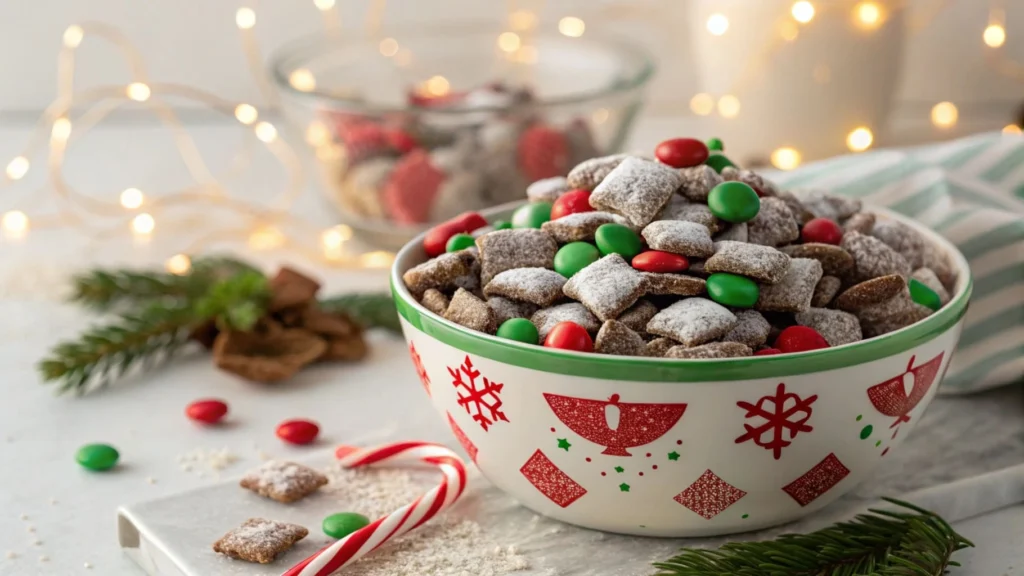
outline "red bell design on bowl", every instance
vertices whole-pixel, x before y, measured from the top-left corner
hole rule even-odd
[[[637,447],[653,442],[667,433],[681,418],[688,404],[683,403],[621,403],[619,394],[614,394],[607,400],[597,400],[544,393],[544,397],[558,419],[576,434],[606,448],[601,454],[616,456],[632,456],[625,448]]]
[[[934,358],[914,368],[915,355],[911,357],[905,372],[869,388],[867,394],[873,406],[884,415],[897,418],[889,428],[897,428],[893,435],[894,439],[901,423],[910,421],[909,413],[918,405],[928,392],[937,376],[944,354],[944,351]]]

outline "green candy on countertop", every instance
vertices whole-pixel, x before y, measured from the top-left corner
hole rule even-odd
[[[602,255],[606,255],[614,253],[621,255],[627,262],[642,251],[642,242],[639,236],[632,229],[620,224],[608,223],[600,226],[595,233],[595,242]]]
[[[448,241],[446,245],[446,252],[454,252],[475,246],[475,238],[469,234],[464,233],[460,233],[452,236]]]
[[[80,448],[76,454],[76,461],[82,466],[87,469],[95,471],[105,471],[114,467],[117,463],[119,459],[119,454],[117,450],[111,446],[106,444],[88,444]]]
[[[724,144],[722,140],[718,138],[711,138],[705,143],[710,151],[717,151],[719,152],[724,151]]]
[[[343,512],[330,515],[323,520],[322,527],[324,533],[336,539],[341,539],[370,524],[370,520],[367,517],[360,514],[348,512]]]
[[[740,223],[749,221],[756,217],[760,208],[760,199],[752,187],[745,183],[737,181],[728,181],[719,184],[710,191],[708,197],[708,206],[713,215],[722,220],[733,223]]]
[[[512,217],[512,228],[540,228],[542,224],[550,220],[552,204],[548,202],[534,202],[522,206],[515,210]]]
[[[757,301],[759,296],[759,286],[752,280],[743,276],[727,273],[713,273],[706,279],[706,289],[711,299],[716,302],[723,305],[738,308],[752,308]]]
[[[601,255],[597,247],[587,242],[571,242],[561,247],[556,254],[554,258],[554,270],[566,278],[570,278],[575,274],[586,267],[600,259]]]
[[[705,164],[712,167],[716,172],[721,173],[725,167],[737,167],[728,157],[718,152],[712,152],[705,162]]]
[[[539,332],[536,326],[529,320],[525,318],[512,318],[502,323],[495,334],[499,337],[529,344],[538,344],[539,340]]]
[[[941,300],[938,294],[928,286],[916,279],[911,278],[908,283],[911,299],[916,303],[925,306],[936,312],[941,306]]]

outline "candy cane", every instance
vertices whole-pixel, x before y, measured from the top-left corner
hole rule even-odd
[[[466,482],[466,468],[459,456],[444,446],[422,442],[400,442],[367,449],[340,447],[336,454],[343,467],[356,468],[373,464],[405,465],[426,463],[436,466],[445,475],[440,484],[411,503],[322,549],[286,571],[282,576],[327,576],[359,559],[393,538],[397,538],[423,524],[445,509],[461,496]]]

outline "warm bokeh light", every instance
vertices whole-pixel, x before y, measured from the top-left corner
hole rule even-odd
[[[75,25],[71,25],[65,31],[62,39],[64,46],[71,48],[75,48],[80,45],[84,37],[84,31],[81,26]]]
[[[4,213],[2,219],[0,219],[0,226],[8,237],[21,238],[29,228],[29,220],[26,214],[21,211],[15,210]]]
[[[610,115],[609,109],[605,108],[600,108],[592,112],[591,116],[593,124],[599,125],[605,123],[609,119]]]
[[[411,65],[413,60],[413,55],[410,49],[402,48],[395,53],[394,60],[396,65],[400,67],[407,67]]]
[[[715,105],[715,100],[710,94],[704,93],[698,93],[691,98],[690,105],[691,110],[696,114],[700,116],[707,116],[713,112]]]
[[[142,206],[145,200],[144,194],[137,188],[127,188],[120,194],[120,203],[123,208],[131,210],[137,209]]]
[[[984,30],[983,37],[984,43],[990,47],[997,48],[1001,47],[1005,43],[1006,37],[1006,32],[1004,27],[999,24],[991,24]]]
[[[148,235],[152,233],[155,228],[155,221],[152,215],[145,213],[141,213],[134,217],[131,222],[131,228],[133,232],[138,235]]]
[[[165,261],[165,268],[169,273],[177,275],[183,275],[188,273],[191,269],[191,260],[186,254],[176,254]]]
[[[317,147],[325,145],[331,141],[331,137],[329,129],[321,121],[312,121],[306,129],[305,138],[307,143],[312,146]]]
[[[578,17],[568,16],[559,20],[558,26],[559,32],[566,36],[575,38],[580,37],[584,34],[586,26],[584,21]]]
[[[266,143],[270,143],[277,139],[277,130],[273,125],[267,122],[259,122],[255,127],[255,133],[258,139]]]
[[[450,83],[444,76],[436,75],[424,82],[423,87],[423,91],[428,95],[438,97],[444,96],[448,94],[450,90]]]
[[[537,62],[538,58],[538,51],[536,47],[531,45],[526,45],[522,47],[512,55],[512,59],[516,62],[523,64],[533,64]]]
[[[880,5],[873,1],[864,1],[857,4],[854,8],[853,13],[855,23],[864,30],[873,30],[879,27],[884,21],[884,17],[883,9]]]
[[[497,44],[500,50],[508,53],[515,52],[521,46],[521,40],[518,34],[511,32],[504,32],[498,36]]]
[[[348,225],[338,225],[325,230],[321,235],[321,242],[325,249],[335,249],[339,248],[347,241],[353,237],[353,231]]]
[[[794,21],[786,20],[781,22],[779,26],[780,36],[785,40],[789,42],[795,41],[799,35],[799,27]]]
[[[246,103],[241,103],[236,106],[234,113],[237,120],[243,124],[249,125],[256,121],[258,117],[258,110],[253,106]]]
[[[1007,124],[1002,130],[1002,134],[1019,135],[1023,133],[1021,127],[1016,124]]]
[[[726,33],[729,27],[729,21],[727,17],[720,13],[714,13],[708,19],[706,25],[708,32],[716,36],[720,36]]]
[[[9,179],[14,180],[18,180],[25,176],[30,167],[29,160],[23,156],[18,156],[10,161],[6,168],[6,174]]]
[[[940,128],[949,128],[954,126],[958,119],[958,108],[952,103],[947,101],[936,104],[931,111],[931,120],[934,125]]]
[[[244,30],[253,28],[256,21],[256,17],[255,13],[251,8],[245,7],[241,7],[236,12],[236,24],[239,28]]]
[[[280,247],[284,244],[285,240],[284,234],[278,229],[272,226],[262,226],[251,233],[248,239],[248,246],[255,250],[268,250]]]
[[[289,76],[289,84],[298,91],[307,92],[313,91],[316,87],[316,81],[315,77],[311,71],[305,68],[300,68],[291,72]]]
[[[133,82],[127,86],[126,91],[127,96],[131,99],[138,102],[144,102],[150,98],[151,94],[151,89],[147,84],[140,82]]]
[[[533,12],[526,10],[518,10],[513,12],[509,16],[509,23],[512,28],[516,30],[528,30],[534,28],[537,23],[537,17]]]
[[[851,151],[858,152],[868,149],[873,144],[873,134],[869,128],[861,126],[855,129],[848,134],[846,141],[847,146]]]
[[[51,129],[51,138],[58,141],[66,141],[70,136],[72,128],[72,125],[69,119],[65,117],[60,117],[55,120]]]
[[[314,0],[314,4],[316,8],[322,11],[327,11],[335,7],[336,0]]]
[[[781,170],[790,170],[794,169],[800,165],[802,158],[800,152],[794,148],[790,147],[782,147],[773,151],[770,158],[772,165]]]
[[[741,105],[739,99],[732,95],[725,95],[720,98],[717,105],[719,113],[723,118],[734,118],[739,114]]]
[[[362,254],[359,259],[361,265],[370,268],[389,268],[394,261],[394,254],[386,251],[375,251]]]
[[[791,13],[794,19],[801,23],[808,23],[815,17],[815,9],[812,3],[806,0],[802,0],[792,4]]]
[[[399,47],[397,40],[389,37],[381,40],[379,44],[379,50],[382,55],[386,57],[391,57],[398,53]]]
[[[812,73],[815,82],[821,84],[826,84],[830,82],[831,78],[831,69],[829,65],[821,64],[815,67]]]

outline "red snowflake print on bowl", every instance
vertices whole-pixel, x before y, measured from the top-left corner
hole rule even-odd
[[[745,419],[754,419],[754,424],[744,423],[745,433],[734,440],[737,444],[752,440],[755,444],[773,452],[774,459],[780,460],[782,449],[789,446],[799,432],[810,432],[814,429],[807,424],[812,414],[811,406],[818,397],[814,395],[803,398],[793,392],[786,392],[785,383],[780,383],[777,387],[774,395],[763,396],[755,405],[745,401],[737,401],[737,406],[746,410]]]
[[[851,471],[832,452],[829,455],[803,475],[781,489],[802,506],[806,506],[827,492],[847,476]]]
[[[746,492],[735,487],[726,482],[708,469],[692,484],[673,498],[675,501],[706,519],[710,519],[721,513],[746,495]]]
[[[614,394],[607,400],[597,400],[544,393],[545,400],[559,420],[577,434],[586,439],[605,448],[602,454],[606,455],[630,457],[631,455],[626,449],[651,443],[663,436],[680,420],[687,407],[686,403],[621,403],[619,394]]]
[[[554,464],[539,448],[533,454],[521,468],[520,471],[527,480],[549,499],[560,507],[565,508],[587,493],[585,489]]]
[[[485,432],[497,421],[510,422],[502,410],[502,402],[500,394],[504,384],[491,381],[473,366],[471,359],[467,354],[462,366],[447,368],[453,379],[453,385],[457,390],[458,398],[457,403],[464,408],[481,427]]]
[[[414,344],[410,342],[409,349],[409,353],[421,382],[428,396],[432,396],[430,385],[430,379],[423,364],[420,356],[416,349]]]
[[[909,361],[905,372],[869,388],[867,394],[873,406],[881,413],[887,416],[896,417],[890,428],[896,428],[893,434],[895,438],[899,425],[910,420],[909,413],[918,405],[928,392],[935,380],[944,355],[944,352],[919,366],[914,367],[916,356],[912,356]],[[909,394],[907,391],[908,383],[910,388]]]
[[[450,413],[446,412],[447,419],[451,429],[456,438],[474,463],[476,463],[478,453],[478,449],[456,422]]]

